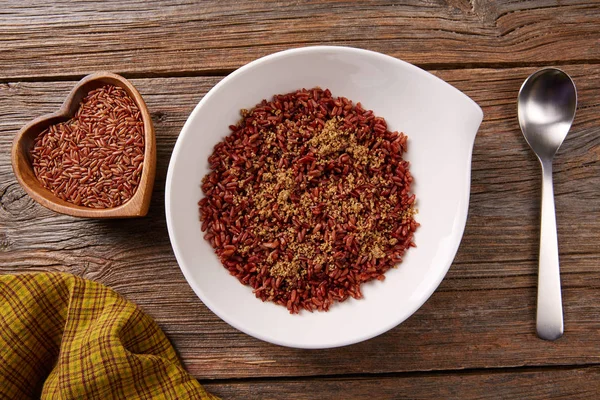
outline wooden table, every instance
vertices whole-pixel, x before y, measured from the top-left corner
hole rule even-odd
[[[0,11],[0,272],[65,271],[102,282],[138,304],[159,323],[178,350],[188,370],[211,391],[228,399],[265,398],[325,399],[438,398],[595,398],[600,390],[600,2],[596,1],[404,1],[255,1],[138,1],[110,2],[3,2]],[[290,349],[264,343],[235,330],[209,311],[190,289],[177,265],[167,235],[163,200],[166,170],[174,143],[188,114],[209,89],[231,71],[254,59],[282,49],[321,44],[347,45],[379,51],[416,64],[458,87],[481,105],[486,115],[474,145],[470,213],[460,250],[447,276],[430,300],[409,320],[378,338],[343,348],[315,351]],[[15,181],[8,153],[17,130],[31,118],[56,110],[77,79],[97,70],[110,70],[131,79],[148,102],[156,128],[158,152],[157,177],[150,214],[143,219],[106,221],[78,219],[55,214],[32,201]],[[540,170],[536,159],[523,140],[516,118],[516,96],[521,83],[531,73],[542,66],[558,66],[571,74],[578,88],[579,106],[574,126],[555,160],[555,184],[566,335],[556,342],[544,342],[534,335],[540,190]]]

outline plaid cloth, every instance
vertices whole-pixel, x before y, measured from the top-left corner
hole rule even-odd
[[[24,399],[33,398],[54,399],[218,399],[206,392],[198,382],[184,370],[167,338],[154,321],[134,305],[103,285],[68,274],[51,273],[0,275],[0,399]]]

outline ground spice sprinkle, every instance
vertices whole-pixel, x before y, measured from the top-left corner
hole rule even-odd
[[[343,97],[333,98],[329,90],[314,88],[276,96],[270,101],[264,100],[250,110],[241,110],[242,120],[230,128],[231,134],[216,145],[209,159],[211,171],[203,180],[202,187],[205,197],[199,201],[201,227],[225,267],[244,284],[251,286],[258,298],[285,306],[294,314],[301,309],[327,311],[333,302],[362,297],[360,284],[374,279],[383,280],[385,272],[400,262],[405,251],[414,244],[412,238],[418,224],[414,219],[415,196],[410,191],[412,180],[408,162],[401,157],[407,148],[407,137],[402,133],[389,131],[384,119]]]

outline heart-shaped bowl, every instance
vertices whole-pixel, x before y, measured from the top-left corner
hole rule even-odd
[[[77,83],[57,112],[36,118],[21,129],[14,140],[11,154],[13,170],[18,181],[24,189],[35,201],[51,210],[64,214],[78,217],[95,218],[128,218],[145,216],[148,212],[154,183],[156,164],[156,149],[154,127],[147,107],[142,97],[135,87],[127,80],[119,75],[107,72],[98,72],[87,76]],[[133,196],[125,203],[116,207],[108,208],[92,208],[76,205],[60,199],[42,185],[35,176],[30,153],[36,138],[39,134],[50,126],[69,120],[75,115],[83,98],[91,91],[108,84],[118,86],[125,90],[140,110],[144,126],[145,145],[143,166],[139,184]]]
[[[476,134],[483,117],[481,108],[463,93],[431,74],[398,59],[370,51],[341,47],[319,46],[284,51],[254,61],[231,74],[214,87],[199,103],[183,127],[172,154],[166,181],[166,217],[171,242],[180,267],[193,290],[211,310],[231,325],[259,339],[285,346],[304,348],[325,348],[346,345],[368,339],[389,330],[409,317],[430,297],[448,271],[456,253],[466,224],[470,190],[471,156]],[[256,299],[251,287],[243,285],[224,268],[208,242],[204,240],[199,219],[198,201],[202,198],[201,181],[209,170],[208,158],[216,145],[229,132],[228,127],[240,119],[240,109],[249,109],[262,100],[277,94],[316,86],[330,89],[334,96],[343,96],[362,104],[387,120],[389,129],[406,132],[409,142],[405,160],[410,160],[418,211],[415,218],[421,225],[413,235],[417,247],[409,250],[398,267],[387,272],[385,282],[372,281],[361,286],[364,300],[352,299],[333,305],[329,311],[291,315],[286,308]]]

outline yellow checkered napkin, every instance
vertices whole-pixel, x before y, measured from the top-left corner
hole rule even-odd
[[[154,321],[137,307],[103,285],[68,274],[52,273],[36,273],[0,276],[0,399],[25,399],[29,398],[64,399],[217,399],[205,391],[199,383],[184,370],[167,338]]]

